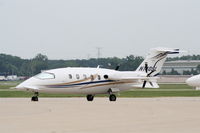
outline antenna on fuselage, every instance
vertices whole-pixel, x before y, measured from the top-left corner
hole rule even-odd
[[[99,68],[103,65],[98,65],[97,68]]]

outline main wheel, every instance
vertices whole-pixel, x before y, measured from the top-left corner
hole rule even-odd
[[[33,96],[31,99],[31,101],[38,101],[38,97],[37,96]]]
[[[112,93],[109,97],[109,100],[112,101],[116,101],[116,96],[113,94]]]
[[[87,95],[87,100],[89,101],[93,101],[94,97],[93,95]]]

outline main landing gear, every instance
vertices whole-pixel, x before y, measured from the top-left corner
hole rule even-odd
[[[35,92],[33,98],[32,96],[31,101],[38,101],[39,92]]]
[[[117,98],[115,94],[111,93],[109,93],[109,100],[112,101],[116,101]],[[87,97],[87,101],[93,101],[94,97],[95,96],[90,94],[88,95],[87,95],[86,99]]]
[[[113,94],[113,90],[110,88],[108,91],[109,96],[110,94],[109,99],[111,101],[116,101],[116,96],[117,95]]]
[[[116,101],[116,95],[112,94],[110,94],[109,99],[111,101]]]

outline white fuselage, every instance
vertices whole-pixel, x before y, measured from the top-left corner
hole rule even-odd
[[[121,81],[123,80],[113,80],[107,79],[106,80],[105,75],[113,75],[117,78],[128,76],[136,77],[137,76],[145,76],[147,75],[142,72],[134,72],[130,71],[122,72],[114,70],[98,68],[60,68],[58,69],[48,70],[25,81],[16,87],[16,89],[20,90],[37,92],[54,93],[76,94],[103,94],[108,93],[109,88],[117,88],[118,91],[121,91],[130,89],[142,84],[144,82],[141,80],[130,80],[132,81],[127,80]]]
[[[176,54],[180,52],[179,49],[167,48],[155,48],[151,49],[149,54],[136,70],[137,71],[119,71],[107,69],[99,68],[76,68],[78,67],[72,68],[63,68],[48,70],[41,73],[25,81],[16,87],[15,88],[19,90],[30,91],[35,92],[36,95],[38,92],[53,93],[58,93],[79,94],[89,94],[88,97],[90,101],[90,95],[101,94],[109,93],[110,94],[117,92],[126,90],[137,87],[142,88],[158,88],[157,80],[155,78],[156,75],[158,75],[166,59],[168,54]],[[111,100],[116,98],[111,95]],[[35,98],[33,96],[33,101]],[[36,98],[37,101],[37,95]]]

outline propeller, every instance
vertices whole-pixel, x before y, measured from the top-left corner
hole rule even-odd
[[[148,64],[149,63],[145,62],[145,72],[148,73]]]
[[[145,88],[146,84],[147,81],[145,80],[143,84],[142,88]]]
[[[145,69],[144,67],[146,74],[147,72],[147,76],[145,77],[150,77],[151,74],[157,70],[155,70],[153,69],[149,74],[148,71],[148,64],[149,63],[145,62]],[[145,88],[147,81],[145,79],[142,86],[142,88]],[[151,82],[149,82],[152,87],[153,85],[153,83]]]

